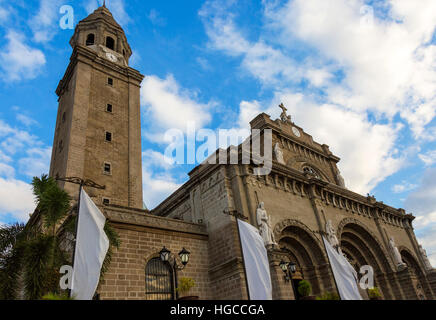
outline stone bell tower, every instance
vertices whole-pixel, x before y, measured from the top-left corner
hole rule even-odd
[[[59,103],[56,127],[51,162],[50,177],[75,177],[90,179],[99,184],[107,186],[105,190],[88,190],[96,204],[112,204],[137,208],[143,208],[142,185],[141,137],[140,108],[140,85],[144,76],[129,66],[129,59],[132,53],[123,30],[113,17],[110,11],[103,5],[78,24],[70,41],[73,51],[68,68],[56,91]],[[67,183],[60,184],[72,197],[77,197],[78,186]]]

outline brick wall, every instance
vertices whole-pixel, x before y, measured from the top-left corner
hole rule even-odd
[[[121,247],[114,252],[110,267],[99,287],[100,299],[114,299],[118,300],[133,299],[142,300],[146,299],[145,290],[145,270],[147,262],[158,255],[160,251],[164,246],[176,255],[183,247],[191,252],[189,262],[184,270],[178,271],[177,278],[186,277],[194,278],[196,285],[188,295],[197,295],[202,299],[210,299],[212,295],[209,284],[209,274],[208,237],[202,226],[175,220],[156,217],[126,208],[106,208],[105,213],[121,239]]]

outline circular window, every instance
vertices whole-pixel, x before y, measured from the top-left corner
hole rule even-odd
[[[321,178],[317,171],[312,168],[313,167],[306,166],[302,168],[304,173],[308,173],[315,176],[315,177],[320,178]]]

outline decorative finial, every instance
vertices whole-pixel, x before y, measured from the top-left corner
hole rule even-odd
[[[104,0],[103,3],[103,7],[106,7],[106,1]]]
[[[291,123],[292,119],[291,121],[291,116],[288,116],[287,113],[287,109],[282,102],[279,106],[282,110],[282,112],[280,116],[281,120],[285,123]]]

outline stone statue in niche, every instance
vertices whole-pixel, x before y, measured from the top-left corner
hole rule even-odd
[[[285,165],[286,164],[284,160],[283,153],[283,152],[280,147],[279,143],[276,143],[274,147],[274,153],[278,162],[281,164]]]
[[[419,250],[424,261],[426,270],[432,270],[433,268],[430,262],[425,249],[421,246],[423,245],[419,245]]]
[[[342,250],[341,250],[339,241],[337,237],[336,232],[334,228],[331,220],[328,220],[326,224],[326,229],[327,239],[332,246],[334,248],[341,254],[343,255]]]
[[[256,211],[257,221],[259,230],[264,242],[265,246],[270,246],[278,244],[276,243],[271,224],[271,221],[269,216],[266,211],[264,206],[264,202],[260,202]]]
[[[403,261],[400,253],[396,245],[393,237],[390,237],[389,243],[390,249],[393,255],[395,264],[396,264],[398,270],[403,270],[408,267],[407,266]]]
[[[345,183],[345,181],[342,175],[341,174],[339,169],[336,169],[336,176],[338,183],[339,186],[345,188],[346,188]]]

